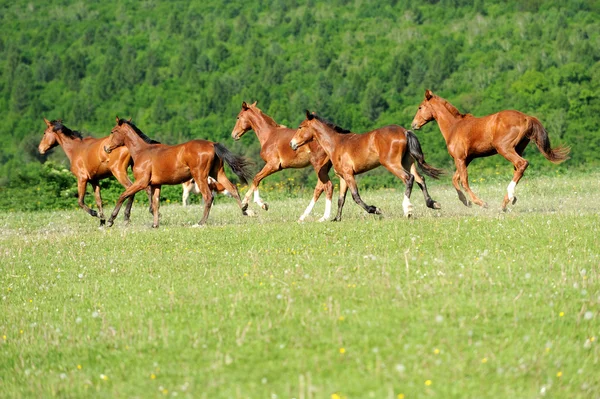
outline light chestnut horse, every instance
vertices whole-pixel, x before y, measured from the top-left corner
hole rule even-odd
[[[103,149],[109,154],[117,148],[123,146],[127,147],[134,161],[133,172],[136,181],[121,194],[110,217],[107,222],[107,226],[111,226],[125,200],[140,190],[150,187],[152,195],[152,207],[154,219],[153,227],[159,227],[159,203],[161,186],[180,184],[193,178],[197,182],[204,201],[204,215],[198,224],[203,225],[207,220],[213,201],[213,196],[208,185],[208,176],[213,177],[229,191],[239,204],[243,215],[247,215],[246,210],[247,206],[242,205],[237,188],[227,177],[224,170],[225,162],[244,184],[250,175],[247,169],[248,163],[245,159],[234,155],[221,144],[203,140],[194,140],[178,145],[171,145],[158,144],[149,138],[129,121],[117,118],[117,125],[112,129],[109,142]]]
[[[111,154],[107,154],[103,149],[108,143],[110,137],[98,138],[89,137],[83,138],[79,132],[73,131],[64,125],[61,120],[55,120],[49,121],[44,118],[46,129],[37,149],[42,154],[59,145],[62,147],[71,164],[71,171],[77,180],[78,196],[78,203],[80,207],[93,217],[98,217],[102,226],[105,222],[105,217],[103,211],[101,193],[99,181],[113,175],[124,187],[128,187],[132,184],[127,174],[127,167],[132,164],[131,156],[126,147],[121,148]],[[90,209],[85,202],[86,187],[89,182],[92,186],[98,211]],[[131,207],[134,199],[133,195],[127,203],[125,211],[125,221],[129,223]]]
[[[404,215],[408,217],[412,216],[412,206],[410,199],[413,183],[415,179],[424,194],[426,205],[431,208],[437,209],[441,206],[430,198],[424,179],[415,168],[415,162],[424,174],[437,179],[444,171],[433,167],[426,163],[417,137],[411,132],[398,125],[387,126],[362,134],[356,134],[341,128],[313,113],[306,111],[306,118],[301,124],[289,144],[294,151],[315,140],[323,148],[331,160],[336,174],[340,179],[340,192],[338,202],[338,211],[334,221],[340,221],[348,187],[356,203],[369,213],[381,214],[380,209],[374,206],[367,205],[360,197],[355,179],[355,175],[366,172],[379,166],[383,166],[405,183],[406,188],[402,204]]]
[[[513,164],[515,171],[501,206],[501,210],[506,210],[507,204],[516,204],[515,189],[529,164],[522,156],[525,149],[530,141],[534,142],[546,159],[554,163],[561,163],[567,159],[571,148],[559,146],[552,150],[548,134],[538,119],[515,110],[506,110],[483,117],[475,117],[470,114],[463,114],[455,107],[446,100],[434,94],[430,90],[426,90],[424,100],[420,105],[412,123],[412,129],[419,129],[428,122],[436,120],[447,145],[448,151],[456,163],[456,171],[452,180],[460,200],[467,206],[471,205],[460,189],[460,183],[470,196],[472,202],[483,207],[488,205],[476,196],[469,186],[467,168],[472,159],[499,154]]]
[[[248,130],[254,130],[261,145],[260,157],[267,163],[255,176],[251,186],[242,202],[246,205],[254,192],[254,202],[267,211],[268,205],[262,201],[259,195],[258,186],[264,178],[283,169],[294,168],[305,168],[311,164],[319,178],[313,194],[313,198],[299,219],[300,223],[309,215],[322,192],[326,191],[326,205],[324,214],[318,221],[324,221],[329,219],[331,211],[331,202],[333,194],[333,186],[328,175],[331,168],[331,163],[325,152],[315,141],[297,151],[292,151],[289,146],[289,142],[297,131],[278,124],[269,116],[265,114],[254,104],[249,105],[244,101],[232,133],[233,140],[239,140]]]
[[[183,193],[182,196],[182,204],[184,207],[188,205],[188,201],[190,193],[197,195],[201,193],[200,189],[197,183],[192,179],[182,184]],[[208,179],[208,185],[213,195],[213,197],[217,194],[221,193],[226,196],[231,197],[231,194],[225,188],[225,187],[213,178],[209,176]]]

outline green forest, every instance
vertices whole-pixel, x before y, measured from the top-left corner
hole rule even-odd
[[[571,159],[561,166],[549,164],[532,145],[525,155],[532,165],[527,173],[551,173],[558,168],[588,170],[600,167],[600,0],[545,1],[537,0],[498,1],[484,0],[367,1],[261,0],[250,2],[210,1],[69,1],[3,2],[0,6],[0,194],[0,209],[34,209],[45,206],[75,206],[75,180],[68,172],[68,161],[59,147],[48,156],[40,156],[36,149],[45,128],[44,119],[62,119],[67,127],[98,138],[109,134],[117,116],[129,118],[151,138],[170,144],[201,138],[216,141],[255,160],[257,171],[262,165],[257,138],[251,133],[235,143],[230,134],[243,101],[254,102],[278,122],[293,127],[302,121],[305,109],[313,110],[347,129],[362,132],[393,123],[409,127],[426,88],[451,101],[460,111],[480,116],[511,108],[536,116],[546,128],[553,143],[572,146]],[[436,123],[431,123],[417,133],[429,163],[453,171],[453,166]],[[507,177],[513,171],[509,163],[498,156],[478,161],[487,170],[501,169]],[[295,186],[315,181],[310,168],[281,175],[294,177]],[[369,187],[397,184],[384,170],[372,174]],[[118,184],[107,182],[105,186],[120,191]],[[264,183],[282,181],[276,174]]]

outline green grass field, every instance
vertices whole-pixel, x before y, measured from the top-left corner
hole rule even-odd
[[[142,206],[134,207],[131,226],[124,227],[121,215],[112,229],[99,229],[96,221],[79,210],[29,213],[0,213],[0,397],[51,397],[330,398],[600,398],[600,174],[552,177],[526,177],[516,190],[519,201],[512,212],[501,213],[498,209],[508,181],[473,181],[473,189],[491,205],[489,209],[463,207],[448,181],[430,185],[432,196],[443,204],[440,212],[426,209],[418,188],[413,193],[415,219],[402,218],[401,189],[364,192],[362,199],[383,209],[383,217],[367,215],[348,197],[342,223],[315,223],[325,205],[322,199],[316,207],[317,214],[304,224],[295,223],[310,197],[271,201],[268,213],[254,208],[258,217],[243,218],[231,199],[218,198],[205,228],[191,228],[200,218],[201,206],[163,205],[160,229],[151,229],[152,218]]]

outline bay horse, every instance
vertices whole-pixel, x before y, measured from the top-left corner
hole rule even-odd
[[[333,193],[333,185],[329,178],[328,174],[331,168],[331,163],[325,151],[315,141],[297,151],[292,151],[289,146],[289,142],[297,130],[288,128],[275,122],[271,117],[265,114],[256,106],[256,101],[249,106],[244,100],[232,133],[233,139],[237,141],[249,130],[254,130],[261,146],[260,156],[267,163],[254,177],[251,186],[243,200],[244,205],[249,202],[250,197],[254,192],[254,201],[265,210],[268,210],[268,204],[263,202],[259,195],[258,186],[264,178],[283,169],[294,168],[305,168],[311,164],[317,175],[318,179],[312,199],[299,219],[300,223],[309,215],[324,190],[326,194],[326,205],[324,214],[318,221],[324,221],[329,219],[331,212],[331,204]]]
[[[61,120],[54,120],[50,121],[44,118],[47,127],[38,147],[39,154],[43,154],[60,144],[70,162],[70,170],[77,179],[78,203],[81,208],[93,217],[99,217],[101,226],[105,224],[105,217],[103,211],[101,193],[99,181],[113,175],[124,187],[128,187],[132,184],[127,174],[127,167],[132,164],[132,159],[128,150],[124,147],[109,155],[102,149],[108,144],[109,136],[103,138],[83,137],[79,132],[71,130],[63,124]],[[98,211],[90,209],[85,202],[86,189],[88,181],[92,186]],[[124,218],[127,223],[130,219],[130,212],[134,197],[132,196],[126,205]]]
[[[340,179],[340,190],[338,202],[338,211],[334,221],[340,221],[348,187],[356,203],[369,213],[381,214],[381,210],[374,206],[367,205],[360,197],[354,176],[368,171],[382,165],[405,183],[406,188],[402,205],[405,217],[412,217],[412,206],[410,198],[414,181],[416,180],[423,193],[426,204],[429,208],[438,209],[442,207],[430,197],[424,179],[416,170],[415,161],[423,174],[436,179],[444,172],[440,169],[435,168],[426,163],[417,137],[410,131],[398,125],[390,125],[362,134],[356,134],[341,128],[313,113],[306,111],[306,118],[301,124],[289,144],[291,148],[295,150],[314,140],[323,148],[331,160],[335,173]]]
[[[483,117],[475,117],[470,114],[463,114],[455,107],[446,100],[434,94],[429,90],[425,90],[425,100],[420,104],[412,123],[412,128],[417,130],[430,121],[436,120],[447,145],[448,151],[455,162],[456,170],[452,180],[460,201],[467,206],[471,205],[461,190],[460,183],[470,196],[472,202],[486,208],[487,204],[476,196],[469,186],[468,180],[467,167],[473,159],[499,154],[513,164],[515,171],[501,206],[501,210],[506,210],[507,204],[516,204],[515,189],[529,164],[522,156],[525,149],[530,141],[534,141],[545,158],[554,163],[560,163],[568,159],[570,148],[561,146],[552,149],[548,135],[546,131],[538,119],[515,110],[506,110]]]
[[[133,171],[135,182],[120,195],[113,211],[107,222],[107,226],[111,226],[125,200],[146,187],[150,187],[152,199],[153,221],[153,228],[159,227],[159,203],[161,186],[179,184],[193,178],[198,185],[204,201],[204,209],[203,216],[198,225],[203,225],[207,220],[213,201],[213,196],[208,185],[208,176],[213,177],[228,190],[237,201],[242,211],[242,215],[247,215],[246,208],[241,202],[237,188],[227,177],[224,170],[224,161],[228,165],[244,184],[249,177],[248,161],[241,157],[236,156],[221,144],[205,140],[194,140],[176,145],[166,145],[155,142],[148,137],[131,122],[116,116],[117,125],[111,130],[110,140],[104,148],[105,152],[109,154],[120,146],[127,146],[134,161]]]
[[[188,201],[190,193],[198,195],[201,194],[200,188],[193,178],[191,180],[182,183],[183,194],[182,195],[182,204],[184,207],[188,205]],[[208,185],[214,197],[217,194],[221,193],[226,196],[231,197],[231,194],[225,188],[225,187],[213,178],[209,176],[208,179]]]

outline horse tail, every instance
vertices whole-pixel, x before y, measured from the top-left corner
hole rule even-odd
[[[227,163],[232,170],[238,177],[243,184],[247,184],[247,182],[253,177],[248,167],[251,165],[251,161],[244,157],[236,155],[229,151],[226,147],[219,143],[214,143],[215,154],[226,163]]]
[[[570,147],[561,145],[553,149],[551,147],[550,140],[546,131],[538,119],[532,118],[530,121],[530,138],[534,141],[538,148],[545,158],[552,162],[557,164],[569,159]]]
[[[416,161],[420,171],[431,178],[438,179],[444,172],[443,170],[434,167],[430,165],[425,161],[421,146],[419,141],[416,135],[411,131],[407,130],[405,134],[406,135],[408,148],[410,154],[414,159]]]

